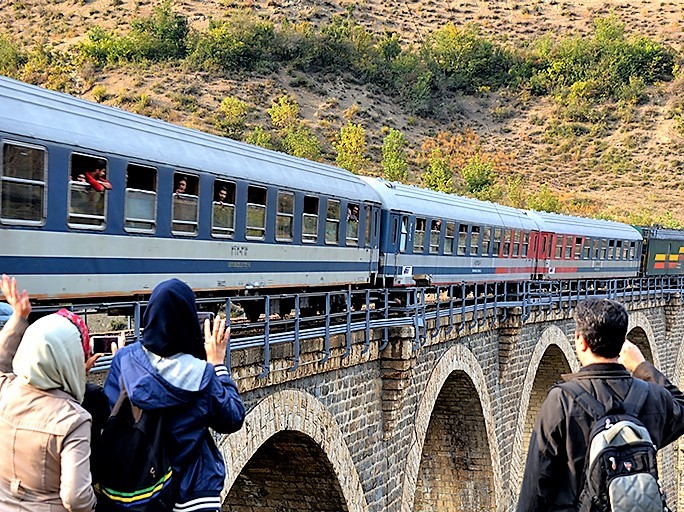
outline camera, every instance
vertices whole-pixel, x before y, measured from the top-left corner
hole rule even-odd
[[[118,335],[92,335],[91,337],[92,353],[94,354],[101,353],[107,355],[112,353],[112,343],[118,343]]]
[[[198,312],[197,314],[198,320],[202,334],[204,334],[204,327],[205,319],[209,319],[211,325],[211,323],[213,323],[215,315],[213,312]]]

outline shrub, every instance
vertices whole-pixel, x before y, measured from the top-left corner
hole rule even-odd
[[[267,113],[268,113],[274,126],[279,129],[286,129],[299,123],[299,106],[296,100],[287,95],[283,95],[278,98],[272,103],[271,107],[267,109]]]
[[[407,140],[403,133],[395,129],[391,129],[383,141],[382,150],[382,166],[385,179],[392,181],[406,182],[408,178],[408,166],[405,149],[407,145]]]
[[[440,150],[435,148],[430,155],[427,170],[422,174],[422,179],[424,186],[430,189],[447,193],[453,193],[455,189],[453,182],[453,173],[446,158],[442,155]]]
[[[507,73],[513,61],[506,51],[479,35],[477,28],[472,24],[463,29],[457,28],[453,23],[449,23],[442,28],[435,31],[428,35],[422,45],[421,52],[427,65],[434,75],[436,87],[473,93],[481,86],[488,86],[494,88],[509,83],[511,76]]]
[[[283,138],[283,146],[288,154],[298,157],[316,161],[320,160],[321,154],[321,147],[319,142],[312,130],[304,125],[298,124],[287,129]]]
[[[274,149],[271,133],[261,126],[255,126],[253,130],[248,133],[245,138],[245,142],[268,149]]]
[[[493,188],[496,182],[496,175],[491,162],[483,161],[478,153],[472,157],[460,171],[460,175],[462,183],[459,191],[466,195],[485,200],[491,200],[493,195]]]
[[[275,29],[273,23],[242,11],[233,12],[227,20],[219,21],[212,20],[207,32],[198,36],[193,43],[190,61],[196,65],[207,68],[217,68],[228,71],[270,68],[274,66],[273,58],[275,42]]]
[[[221,104],[216,115],[215,124],[218,129],[222,131],[225,136],[241,141],[245,128],[245,123],[248,111],[248,107],[245,102],[234,96],[225,97]]]
[[[368,169],[369,160],[366,154],[367,150],[366,134],[365,130],[360,124],[356,124],[349,121],[346,125],[341,128],[336,140],[333,144],[338,153],[336,158],[336,162],[339,166],[356,174],[360,174]]]
[[[10,77],[17,77],[20,69],[27,62],[27,57],[14,43],[4,36],[0,34],[0,74]]]

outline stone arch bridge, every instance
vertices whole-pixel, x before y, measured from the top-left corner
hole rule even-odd
[[[216,438],[227,464],[223,510],[243,512],[327,511],[371,512],[506,511],[514,509],[521,482],[529,437],[536,414],[551,385],[564,373],[579,369],[573,346],[572,300],[565,306],[509,307],[502,321],[489,322],[472,316],[478,313],[453,311],[410,325],[301,341],[296,350],[289,344],[272,345],[266,355],[263,345],[231,351],[230,369],[248,409],[244,428],[236,434]],[[684,383],[684,305],[678,293],[652,295],[624,301],[629,313],[628,337],[680,388]],[[677,443],[660,450],[660,469],[671,509],[684,511],[684,458]],[[263,372],[264,356],[268,357],[270,372]],[[463,329],[452,328],[460,321]]]

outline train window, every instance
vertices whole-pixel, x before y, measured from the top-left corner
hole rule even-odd
[[[587,260],[590,259],[591,255],[591,249],[592,241],[589,237],[584,239],[583,248],[583,259]]]
[[[459,233],[457,251],[457,256],[464,256],[466,253],[467,242],[468,232],[468,225],[464,224],[459,224]]]
[[[174,193],[172,199],[172,233],[187,236],[192,236],[197,234],[198,230],[199,206],[199,198],[198,194],[199,190],[199,180],[198,176],[188,175],[184,173],[176,172],[174,175]]]
[[[346,244],[348,245],[357,246],[359,241],[359,205],[354,203],[349,203],[347,207],[346,228]],[[370,217],[368,217],[368,221],[370,221]]]
[[[479,248],[480,243],[481,227],[479,226],[473,226],[471,229],[471,233],[470,254],[472,256],[477,256]]]
[[[622,259],[624,260],[628,260],[629,258],[629,252],[630,242],[627,240],[626,239],[623,243],[623,255]]]
[[[491,241],[491,227],[483,227],[482,246],[482,256],[489,256],[489,253]]]
[[[290,192],[285,192],[279,191],[277,195],[276,235],[276,241],[293,241],[294,200],[294,194]]]
[[[611,260],[614,259],[615,253],[615,249],[614,244],[615,246],[615,241],[613,240],[609,240],[608,242],[608,246],[607,259]]]
[[[564,260],[565,259],[570,259],[572,258],[573,248],[573,237],[571,236],[565,236]]]
[[[303,222],[302,229],[302,242],[307,243],[316,243],[317,239],[318,225],[318,214],[319,200],[317,197],[309,196],[305,196],[304,199]]]
[[[402,254],[406,251],[408,232],[408,219],[406,216],[402,216],[402,220],[400,238],[400,244],[399,249]]]
[[[70,160],[71,165],[68,186],[68,223],[70,227],[74,227],[90,229],[103,229],[105,225],[106,207],[108,196],[107,191],[112,188],[106,178],[107,172],[107,163],[105,159],[88,155],[73,153]]]
[[[574,259],[580,259],[582,252],[582,245],[583,241],[582,237],[575,237],[574,242]]]
[[[562,251],[564,236],[560,235],[556,235],[555,240],[556,238],[555,247],[554,258],[557,259],[561,259],[562,255]]]
[[[509,229],[505,229],[504,231],[503,246],[502,256],[505,257],[509,257],[510,255],[511,241],[511,230]]]
[[[372,212],[375,213],[370,206],[366,205],[364,208],[365,212],[365,246],[370,247],[371,243],[371,239],[372,229],[374,225],[375,215],[371,215]],[[393,236],[393,240],[396,240],[396,232]]]
[[[229,182],[215,180],[214,185],[214,199],[212,203],[212,235],[216,237],[232,238],[234,235],[236,184]]]
[[[248,186],[246,229],[245,234],[248,239],[265,239],[266,217],[266,206],[267,192],[265,188],[253,186]]]
[[[4,222],[20,224],[41,224],[45,218],[46,169],[47,163],[45,149],[23,145],[7,143],[3,145],[2,160],[0,168],[0,188],[2,192],[0,196],[0,216]]]
[[[449,255],[453,254],[454,241],[455,223],[453,222],[447,222],[446,225],[445,239],[444,254]]]
[[[629,259],[631,260],[635,260],[636,258],[636,254],[637,242],[635,241],[631,241],[629,247]]]
[[[327,199],[327,203],[325,231],[325,244],[339,244],[340,209],[340,200]]]
[[[522,234],[521,256],[521,257],[525,258],[528,256],[529,248],[529,241],[530,237],[529,232],[524,231]]]
[[[600,259],[602,260],[606,259],[607,247],[607,241],[606,239],[602,239],[601,242],[601,246]]]
[[[494,230],[493,244],[492,253],[493,257],[499,257],[501,245],[502,232],[502,228],[496,227]]]
[[[413,252],[419,254],[424,252],[425,244],[425,238],[426,220],[423,218],[416,218],[414,235],[414,239]]]
[[[520,253],[520,238],[521,232],[518,230],[514,230],[512,235],[513,237],[512,257],[519,257]]]
[[[157,172],[155,168],[132,164],[127,165],[125,197],[124,226],[127,231],[136,232],[153,233],[156,227],[157,195]]]
[[[597,259],[599,258],[600,250],[600,239],[594,239],[593,242],[593,258],[591,259]]]
[[[618,260],[622,259],[622,240],[617,240],[615,243],[615,259]]]
[[[442,223],[441,219],[436,219],[431,222],[430,238],[429,247],[429,252],[434,254],[439,253],[440,246],[440,242],[441,228]]]

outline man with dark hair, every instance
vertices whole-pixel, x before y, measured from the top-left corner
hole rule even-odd
[[[637,416],[649,432],[657,450],[677,439],[684,431],[684,395],[673,385],[651,363],[647,362],[639,349],[626,339],[628,316],[624,306],[612,300],[592,298],[578,303],[574,313],[576,328],[574,337],[576,354],[582,367],[579,372],[562,376],[564,382],[552,388],[540,409],[530,441],[522,487],[517,507],[517,512],[577,512],[590,431],[595,419],[578,404],[567,390],[571,382],[576,383],[605,407],[606,411],[619,411],[635,377],[648,382],[648,397]]]

